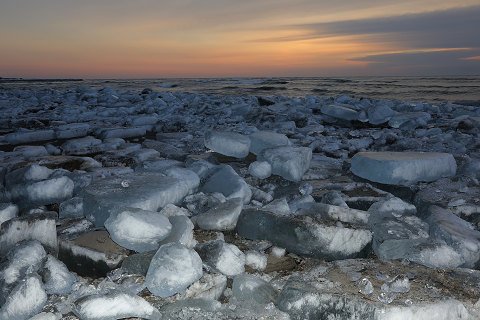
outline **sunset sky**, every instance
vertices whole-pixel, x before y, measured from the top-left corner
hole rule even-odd
[[[449,75],[480,74],[480,0],[441,1],[437,0],[412,1],[384,0],[340,0],[336,1],[312,0],[135,0],[0,0],[0,77],[48,77],[125,78],[252,76],[343,76],[370,75]]]

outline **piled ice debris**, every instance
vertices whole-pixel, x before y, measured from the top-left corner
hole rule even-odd
[[[308,96],[304,98],[232,96],[162,92],[153,89],[95,88],[80,86],[22,88],[15,86],[0,88],[0,319],[116,319],[132,317],[150,319],[480,319],[480,170],[480,108],[443,103],[438,105],[341,97]]]

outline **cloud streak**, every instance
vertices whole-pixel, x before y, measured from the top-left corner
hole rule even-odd
[[[345,36],[364,36],[364,41],[368,42],[372,41],[401,44],[408,47],[423,48],[447,48],[470,47],[480,47],[480,37],[478,33],[480,29],[480,5],[439,11],[383,17],[322,23],[315,23],[291,25],[287,27],[303,31],[303,34],[292,36],[264,39],[264,41],[292,41],[318,39]]]

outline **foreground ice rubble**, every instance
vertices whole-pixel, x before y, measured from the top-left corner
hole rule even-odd
[[[0,88],[0,319],[113,319],[131,317],[150,319],[399,319],[480,319],[480,255],[479,148],[480,108],[449,103],[435,104],[339,97],[222,96],[173,92],[158,92],[159,89],[107,88],[67,85],[58,88],[51,85],[24,88],[15,85]]]

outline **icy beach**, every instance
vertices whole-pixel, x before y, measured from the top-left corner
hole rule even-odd
[[[70,320],[153,319],[374,319],[383,320],[406,319],[480,319],[480,106],[447,102],[417,102],[336,95],[284,96],[263,91],[241,94],[186,92],[172,83],[160,83],[155,87],[93,85],[45,83],[34,85],[16,83],[0,87],[0,319]]]

